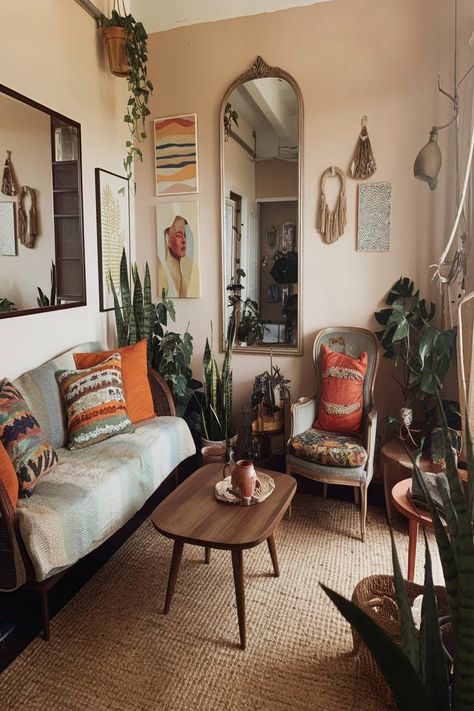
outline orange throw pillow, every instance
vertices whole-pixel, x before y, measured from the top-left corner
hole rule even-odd
[[[0,479],[8,494],[14,509],[17,507],[19,488],[19,483],[13,463],[4,447],[0,441]]]
[[[363,388],[368,359],[367,352],[362,352],[359,359],[334,351],[322,344],[322,386],[318,416],[313,425],[314,428],[339,433],[360,433],[363,407]]]
[[[153,401],[147,373],[148,369],[147,362],[147,341],[144,339],[135,344],[112,350],[92,353],[74,353],[75,366],[79,369],[87,369],[95,366],[111,355],[117,352],[121,354],[122,374],[122,380],[127,411],[129,418],[133,424],[155,416]]]

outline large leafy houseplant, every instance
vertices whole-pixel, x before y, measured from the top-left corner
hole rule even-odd
[[[238,268],[236,274],[236,279],[232,278],[230,283],[226,288],[229,293],[228,301],[228,305],[232,310],[234,316],[236,327],[235,333],[237,342],[249,346],[262,342],[265,332],[270,332],[260,314],[257,302],[249,297],[243,299],[241,293],[244,286],[241,281],[246,275],[245,270]]]
[[[416,399],[426,399],[436,393],[442,386],[447,373],[455,358],[455,349],[456,329],[441,331],[433,325],[432,321],[435,315],[435,305],[420,298],[419,290],[414,291],[414,282],[407,277],[401,277],[391,288],[386,298],[387,307],[375,313],[376,321],[384,327],[376,333],[384,352],[384,357],[394,362],[395,372],[391,375],[400,388],[405,406],[411,406]]]
[[[394,569],[394,579],[400,616],[401,646],[396,645],[376,623],[374,619],[353,603],[323,586],[326,593],[367,644],[391,689],[398,707],[402,711],[466,711],[474,709],[474,553],[473,532],[474,510],[474,455],[472,442],[467,424],[468,485],[465,491],[461,485],[450,437],[439,394],[436,391],[437,408],[443,432],[447,480],[442,477],[437,478],[438,489],[444,505],[446,529],[426,486],[418,461],[414,461],[415,474],[428,502],[444,574],[447,600],[450,612],[450,633],[452,644],[448,654],[444,646],[433,583],[430,554],[425,536],[425,576],[420,633],[415,629],[392,535],[392,553]]]
[[[123,249],[120,267],[120,284],[121,306],[112,278],[110,279],[113,293],[118,346],[121,347],[135,343],[142,339],[147,339],[147,354],[148,364],[162,374],[172,393],[176,404],[177,415],[182,417],[191,395],[189,384],[192,378],[190,364],[193,348],[191,335],[187,329],[184,335],[164,330],[170,318],[175,321],[175,311],[173,302],[163,292],[161,301],[154,305],[151,295],[151,282],[148,264],[146,264],[143,286],[136,265],[132,268],[133,296],[130,288],[127,259]]]
[[[122,15],[119,11],[118,6],[115,2],[110,18],[106,18],[103,23],[103,31],[106,38],[109,27],[122,29],[125,55],[127,59],[128,66],[123,73],[120,69],[116,73],[120,76],[127,76],[129,96],[124,120],[130,131],[130,136],[126,143],[126,155],[123,163],[128,179],[132,174],[132,165],[135,158],[143,159],[142,150],[134,144],[146,140],[145,119],[150,113],[148,106],[149,97],[153,90],[153,85],[147,75],[147,65],[148,57],[147,42],[148,36],[142,23],[136,20],[130,13],[126,13],[124,5]]]

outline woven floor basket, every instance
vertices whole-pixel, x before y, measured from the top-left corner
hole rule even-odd
[[[363,579],[356,585],[351,600],[374,619],[377,623],[395,643],[400,644],[400,634],[399,609],[397,604],[393,577],[388,575],[373,575]],[[353,643],[354,645],[353,652],[360,667],[360,671],[371,676],[375,684],[381,689],[385,689],[387,705],[394,706],[394,700],[390,690],[379,668],[367,646],[360,638],[356,631],[352,628]],[[441,586],[435,586],[435,593],[437,598],[439,617],[449,614],[445,588]],[[412,582],[404,581],[409,602],[412,607],[415,599],[423,593],[423,586]]]

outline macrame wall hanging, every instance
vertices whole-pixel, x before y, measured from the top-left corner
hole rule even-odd
[[[330,243],[334,242],[343,234],[347,219],[346,216],[346,205],[345,178],[343,173],[339,167],[332,166],[324,171],[321,180],[321,192],[317,222],[316,228],[326,243]],[[340,182],[340,191],[333,211],[327,206],[325,189],[326,180],[331,177],[337,177]]]
[[[376,170],[376,163],[373,154],[371,145],[366,126],[367,122],[367,116],[362,116],[362,127],[350,167],[350,174],[353,179],[366,179],[372,176]]]
[[[35,195],[35,191],[27,186],[22,186],[19,193],[18,202],[18,218],[19,238],[21,242],[26,248],[34,248],[34,241],[37,234],[36,204]]]
[[[6,158],[3,170],[1,192],[6,195],[11,196],[15,195],[17,191],[16,188],[13,176],[13,173],[10,159],[11,157],[11,151],[7,151],[7,158]]]

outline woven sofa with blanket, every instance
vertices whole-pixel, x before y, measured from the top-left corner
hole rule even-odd
[[[20,451],[26,439],[17,438],[16,450],[8,451],[15,429],[11,420],[5,424],[5,408],[0,414],[0,438],[2,442],[0,464],[0,591],[12,591],[25,584],[38,590],[41,597],[43,636],[49,638],[48,591],[69,568],[108,539],[135,515],[164,481],[174,474],[178,465],[196,451],[189,428],[183,419],[176,417],[172,395],[164,380],[157,372],[147,368],[145,350],[142,370],[145,383],[140,385],[139,399],[146,395],[152,411],[127,415],[128,401],[117,404],[118,392],[126,392],[125,377],[122,391],[119,371],[118,384],[106,381],[107,394],[115,402],[97,405],[98,390],[118,360],[120,372],[122,356],[109,357],[106,364],[82,371],[102,357],[100,343],[94,342],[80,345],[24,374],[12,382],[0,381],[0,410],[6,398],[17,399],[28,413],[16,412],[17,431],[32,433],[35,429],[25,421],[32,419],[45,442],[40,459],[47,470],[36,478],[30,471],[22,482],[17,466],[16,473],[19,478],[19,495],[6,485],[7,468],[11,466],[12,451]],[[83,373],[92,373],[93,388],[87,395],[90,410],[82,414],[83,426],[71,431],[71,413],[84,395]],[[109,429],[96,421],[91,413],[109,417]],[[91,435],[94,423],[99,436],[94,440]],[[76,355],[82,352],[82,363],[78,364]]]

